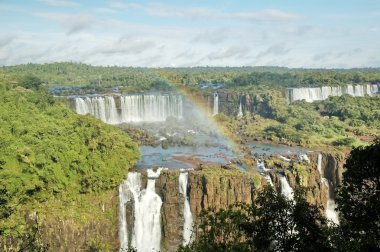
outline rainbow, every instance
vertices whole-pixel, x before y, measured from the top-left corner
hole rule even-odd
[[[204,116],[220,136],[221,136],[228,142],[230,146],[235,152],[240,153],[244,153],[242,146],[238,143],[239,139],[226,128],[224,124],[222,124],[217,121],[217,117],[210,116],[210,110],[209,106],[208,101],[204,99],[203,95],[196,89],[192,89],[180,83],[175,81],[170,80],[176,79],[173,74],[169,72],[164,69],[158,69],[158,74],[172,87],[181,95],[185,97],[195,108],[200,113]]]

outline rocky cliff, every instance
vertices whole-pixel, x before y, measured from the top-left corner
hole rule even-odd
[[[43,245],[48,247],[48,251],[87,251],[91,250],[114,251],[119,248],[118,235],[118,202],[117,191],[115,190],[102,195],[67,205],[57,202],[50,205],[45,211],[41,209],[29,219],[33,220],[37,218],[40,228],[39,242]],[[245,173],[235,170],[208,167],[200,170],[188,171],[188,197],[192,214],[195,220],[197,215],[204,209],[216,209],[224,208],[236,202],[251,203],[257,189],[265,183],[258,173]],[[184,221],[184,197],[179,191],[179,170],[175,171],[162,171],[160,177],[156,179],[155,188],[156,192],[161,198],[163,202],[161,210],[162,236],[162,251],[175,251],[182,242],[182,237]],[[293,164],[273,159],[267,161],[267,168],[271,168],[270,175],[276,188],[280,192],[279,172],[284,174],[293,189],[301,185],[311,188],[307,196],[308,201],[312,203],[326,206],[328,191],[321,180],[321,176],[317,168],[318,152],[309,153],[310,163]],[[343,167],[344,156],[337,152],[322,152],[322,175],[330,181],[334,188],[341,183]],[[0,250],[7,251],[16,251],[21,247],[14,239],[0,240]],[[128,223],[132,223],[133,215],[133,209],[127,209]],[[146,176],[143,171],[142,188],[146,187]],[[82,209],[76,213],[76,209]]]
[[[310,189],[307,193],[307,200],[313,204],[322,205],[326,208],[328,197],[335,197],[334,190],[341,184],[342,180],[343,167],[345,158],[343,153],[331,151],[333,152],[312,152],[308,154],[311,163],[305,162],[300,163],[294,162],[290,163],[274,158],[267,160],[267,166],[271,169],[270,174],[272,180],[278,192],[281,192],[281,186],[279,180],[279,173],[285,175],[289,184],[292,188],[296,188],[300,186],[308,187]],[[318,154],[321,153],[322,155],[321,169],[322,173],[319,172],[317,167],[318,161]],[[326,178],[332,186],[329,192],[321,177]]]
[[[255,174],[244,173],[236,170],[227,170],[219,168],[208,168],[203,170],[189,171],[188,194],[191,211],[195,219],[201,210],[210,209],[216,209],[225,208],[230,205],[237,202],[244,202],[248,203],[252,202],[253,195],[256,189],[259,185]],[[179,184],[178,179],[179,175],[179,171],[164,171],[156,181],[156,193],[163,199],[163,204],[161,209],[162,231],[162,251],[175,251],[182,242],[182,235],[184,219],[183,220],[184,198],[179,192]]]
[[[267,93],[262,91],[259,93],[255,93],[237,92],[218,90],[219,113],[223,113],[230,116],[235,116],[238,114],[240,101],[242,103],[242,112],[249,112],[253,113],[258,114],[265,117],[272,117],[272,111],[270,107],[270,101],[274,99],[285,99],[283,94],[279,91],[271,91],[271,93]],[[213,95],[211,93],[208,99],[209,100],[213,99]],[[210,101],[209,106],[214,106]]]
[[[33,247],[45,248],[48,251],[115,251],[119,248],[118,233],[118,199],[117,190],[105,192],[99,195],[80,196],[77,201],[68,202],[56,200],[47,202],[37,207],[28,207],[21,218],[25,218],[27,225],[35,227],[38,225],[38,233],[34,230],[30,229],[28,234],[21,237],[18,235],[0,236],[0,251],[33,251]],[[37,238],[34,241],[33,237]]]

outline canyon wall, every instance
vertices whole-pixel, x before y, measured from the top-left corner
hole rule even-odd
[[[310,203],[324,206],[325,209],[329,197],[335,197],[335,191],[342,181],[343,168],[345,157],[343,153],[334,151],[332,152],[315,152],[307,153],[311,163],[304,162],[301,164],[288,164],[281,160],[268,161],[267,168],[271,169],[269,173],[276,189],[279,193],[281,190],[281,185],[278,173],[282,173],[286,178],[292,188],[296,188],[300,186],[308,187],[310,189],[307,193],[307,199]],[[318,154],[322,154],[321,165],[321,174],[318,170]],[[326,178],[332,186],[329,192],[324,183],[323,178]]]
[[[65,216],[58,216],[54,213],[42,215],[38,213],[28,219],[34,220],[37,216],[40,224],[39,243],[48,247],[48,251],[86,251],[99,249],[103,251],[114,251],[119,248],[118,225],[118,214],[119,208],[118,193],[116,189],[100,199],[94,200],[88,213],[82,216],[79,211],[76,218],[69,218]],[[196,222],[196,217],[203,210],[225,208],[234,203],[239,202],[251,203],[257,189],[265,183],[264,178],[255,173],[248,173],[220,168],[191,171],[188,172],[187,194],[192,214]],[[179,179],[180,171],[163,170],[155,182],[155,190],[162,200],[161,215],[161,251],[176,251],[183,241],[184,215],[184,198],[179,189]],[[321,176],[317,168],[318,152],[308,153],[311,163],[304,163],[300,166],[291,167],[282,163],[266,163],[274,185],[280,194],[281,186],[279,173],[284,174],[290,186],[294,189],[300,185],[307,186],[311,188],[307,195],[308,201],[314,204],[326,206],[328,192],[322,181]],[[344,156],[338,152],[322,152],[322,161],[321,166],[322,174],[330,181],[334,188],[341,183],[343,168]],[[21,245],[17,240],[0,238],[0,249],[4,251],[17,251]],[[130,223],[132,223],[133,215],[133,209],[126,208],[126,213]],[[147,182],[146,172],[142,172],[142,188],[146,188]],[[62,207],[69,211],[75,211],[75,206]]]
[[[21,218],[25,219],[28,226],[34,226],[38,223],[38,231],[34,236],[34,231],[29,231],[29,236],[28,240],[24,235],[22,238],[18,235],[0,236],[0,251],[33,251],[33,246],[37,246],[37,248],[44,248],[48,251],[60,252],[67,251],[115,251],[119,248],[118,233],[118,195],[116,190],[112,190],[101,194],[81,197],[81,200],[66,203],[57,200],[38,206],[38,209],[31,207],[22,211]]]
[[[193,171],[188,171],[188,194],[191,211],[195,219],[202,210],[226,208],[233,203],[240,202],[251,203],[256,188],[254,183],[254,179],[251,174],[245,173],[238,171],[225,170],[222,168],[209,170]],[[183,213],[184,197],[178,192],[179,184],[178,179],[179,175],[179,171],[162,171],[161,175],[156,181],[156,193],[161,197],[163,202],[161,210],[162,230],[162,240],[161,245],[163,251],[176,251],[178,247],[182,242],[182,236],[184,220]]]

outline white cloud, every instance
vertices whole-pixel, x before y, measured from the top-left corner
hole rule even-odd
[[[46,4],[50,6],[61,7],[76,7],[81,5],[77,2],[66,0],[36,0],[39,2]]]
[[[8,6],[0,4],[0,8],[18,11],[14,16],[21,15],[18,19],[3,25],[3,32],[0,38],[0,65],[6,65],[32,62],[41,63],[59,61],[77,61],[98,65],[149,66],[194,66],[201,65],[218,66],[275,65],[293,67],[334,67],[377,66],[379,60],[372,57],[380,54],[380,49],[377,44],[380,38],[380,34],[376,26],[367,26],[363,29],[336,25],[329,27],[314,23],[299,15],[278,10],[240,11],[231,12],[208,8],[190,8],[153,4],[142,5],[137,3],[120,2],[110,2],[106,8],[93,8],[86,12],[75,13],[69,12],[38,12],[28,13],[20,12],[20,6]],[[59,24],[52,31],[50,26],[45,30],[45,23]],[[41,30],[30,28],[39,23]],[[181,18],[180,22],[169,20],[170,18]],[[131,20],[144,20],[144,22],[131,23]],[[33,21],[30,26],[25,23],[29,19]],[[129,19],[131,11],[134,19]],[[102,15],[116,13],[122,15]],[[168,18],[163,21],[160,17]]]
[[[140,4],[134,3],[112,2],[110,6],[112,8],[126,10],[142,10],[151,16],[172,18],[195,19],[219,19],[239,21],[258,22],[284,22],[298,20],[301,16],[296,14],[274,9],[268,9],[260,11],[234,12],[227,12],[199,7],[190,7],[182,6],[180,7],[171,5],[157,4],[157,3],[144,6]]]
[[[247,56],[247,54],[250,50],[251,49],[245,46],[230,46],[232,47],[225,48],[212,53],[208,55],[208,58],[211,60],[217,60],[229,58],[242,58]]]
[[[94,26],[98,25],[102,23],[102,21],[94,16],[87,14],[65,14],[61,13],[43,12],[34,12],[36,13],[32,13],[32,15],[38,17],[47,19],[52,20],[57,22],[66,28],[66,32],[68,35],[72,34],[77,33],[84,30],[89,29]]]
[[[96,8],[95,7],[94,12],[98,13],[102,13],[109,14],[117,12],[113,9],[109,8]]]
[[[128,3],[116,1],[112,1],[110,5],[110,8],[119,9],[127,10],[134,9],[139,9],[144,8],[143,5],[135,3]]]
[[[24,9],[20,7],[15,5],[3,4],[0,3],[0,11],[7,12],[23,12],[24,10]]]

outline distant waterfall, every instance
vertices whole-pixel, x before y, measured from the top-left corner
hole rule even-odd
[[[192,232],[193,219],[187,194],[188,176],[188,172],[181,171],[179,178],[179,192],[183,195],[185,199],[184,204],[184,217],[183,238],[183,245],[187,245],[190,241]]]
[[[74,97],[75,105],[75,109],[78,114],[91,114],[105,122],[111,124],[119,124],[125,122],[156,122],[165,121],[170,116],[178,118],[182,118],[183,114],[183,105],[182,96],[178,95],[156,94],[151,94],[147,95],[133,95],[119,96],[119,106],[116,105],[116,101],[117,96],[106,96],[84,97]]]
[[[281,192],[287,199],[292,200],[294,199],[294,192],[292,188],[290,186],[285,176],[281,175],[280,176]]]
[[[377,84],[372,85],[368,84],[366,85],[352,85],[333,87],[327,86],[311,88],[292,88],[288,89],[288,99],[289,103],[299,100],[304,100],[308,102],[311,102],[319,100],[324,100],[331,96],[340,96],[344,94],[348,94],[352,96],[358,96],[371,95],[375,94],[379,92],[379,88]]]
[[[239,103],[239,111],[237,117],[240,118],[243,116],[242,107],[242,103],[241,98],[240,96]]]
[[[141,173],[131,172],[128,175],[128,179],[122,183],[119,188],[120,207],[119,220],[120,251],[124,251],[129,247],[128,240],[132,240],[130,246],[136,248],[138,252],[153,251],[160,251],[161,233],[160,213],[162,202],[161,198],[155,192],[155,179],[159,177],[162,168],[160,168],[155,172],[149,168],[147,171],[148,175],[147,188],[142,190],[141,187]],[[133,228],[132,233],[128,237],[127,226],[125,207],[124,206],[129,203],[133,204],[134,218]]]
[[[330,187],[329,182],[324,176],[322,170],[322,155],[320,152],[318,155],[317,168],[320,173],[322,178],[322,182],[324,183],[327,188],[328,193],[328,197],[326,211],[326,218],[330,220],[337,224],[339,224],[339,219],[338,214],[335,210],[336,207],[335,200],[330,197]]]
[[[219,112],[219,108],[218,93],[216,92],[214,92],[214,97],[213,112],[213,116],[218,114]]]

